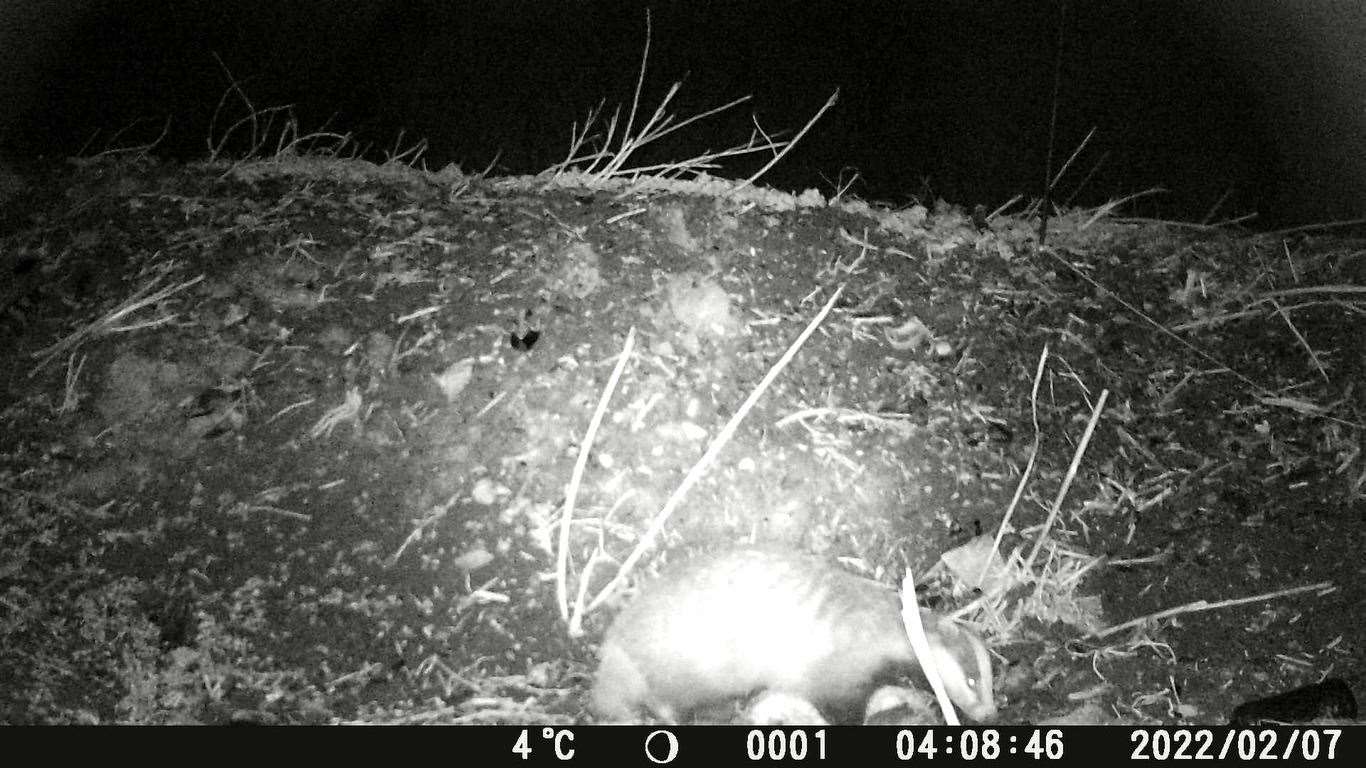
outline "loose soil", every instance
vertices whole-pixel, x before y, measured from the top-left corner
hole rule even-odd
[[[573,606],[590,556],[589,598],[607,582],[730,417],[837,289],[838,301],[665,524],[640,573],[684,552],[754,541],[817,552],[885,581],[928,572],[921,600],[943,611],[973,601],[971,587],[934,566],[941,553],[999,529],[1038,440],[1035,464],[999,548],[1003,557],[1045,542],[1025,584],[970,617],[996,652],[1002,722],[1224,723],[1236,704],[1334,676],[1361,691],[1366,537],[1366,300],[1366,244],[1348,237],[1249,234],[1072,211],[1050,221],[1047,248],[1037,248],[1037,217],[971,215],[944,203],[898,210],[705,180],[627,186],[574,177],[491,179],[319,158],[188,165],[104,158],[20,170],[24,185],[0,204],[0,721],[10,723],[591,722],[583,706],[600,635],[623,596],[587,614],[582,636],[572,637],[556,600],[561,577]],[[557,573],[561,511],[585,434],[629,333],[635,341],[575,491],[566,574]],[[1184,613],[1099,637],[1102,628],[1198,601],[1213,603],[1323,583],[1313,591]],[[1042,527],[1102,391],[1106,405],[1053,526]],[[1041,387],[1030,393],[1046,346]]]

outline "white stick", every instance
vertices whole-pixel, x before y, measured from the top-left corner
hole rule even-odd
[[[901,589],[903,623],[920,667],[931,686],[944,716],[945,725],[956,726],[960,724],[939,672],[924,630],[920,610],[915,598],[915,587],[911,571],[908,567]]]

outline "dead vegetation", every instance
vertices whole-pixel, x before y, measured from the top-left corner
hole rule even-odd
[[[216,136],[202,165],[159,164],[149,152],[113,153],[51,169],[3,240],[13,283],[0,297],[4,365],[0,497],[0,649],[0,720],[7,722],[576,722],[603,614],[659,552],[763,540],[827,554],[889,582],[909,567],[935,606],[982,630],[1000,655],[1004,718],[1216,722],[1239,700],[1330,675],[1359,676],[1362,538],[1366,261],[1361,241],[1306,232],[1266,234],[1118,218],[1114,208],[1055,211],[1042,248],[1033,208],[976,218],[937,200],[893,210],[810,190],[798,196],[706,175],[725,156],[790,149],[761,130],[734,148],[664,165],[631,166],[634,151],[718,110],[676,122],[666,113],[677,84],[637,130],[644,65],[629,115],[592,143],[598,111],[574,131],[566,161],[530,178],[419,169],[420,145],[378,165],[353,157],[344,134],[302,134],[284,109],[250,112]],[[248,155],[227,159],[240,138]]]

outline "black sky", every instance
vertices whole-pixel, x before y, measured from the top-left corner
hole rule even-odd
[[[94,149],[120,128],[143,119],[120,143],[144,142],[173,119],[161,153],[182,158],[203,157],[209,118],[227,84],[216,53],[259,107],[291,103],[306,128],[328,125],[380,147],[391,147],[399,133],[429,140],[428,166],[454,161],[474,171],[498,156],[502,172],[533,172],[561,159],[572,123],[599,101],[629,102],[644,39],[645,3],[314,0],[242,1],[0,0],[0,155],[11,158],[75,153],[100,129]],[[842,100],[767,178],[770,185],[801,190],[858,171],[863,197],[898,202],[929,191],[957,203],[995,205],[1018,193],[1037,195],[1044,176],[1060,5],[1056,2],[660,2],[650,3],[654,33],[644,100],[651,109],[673,80],[685,80],[672,110],[681,117],[751,93],[753,101],[681,135],[659,151],[673,160],[747,138],[752,113],[766,130],[797,130],[837,87]],[[1075,202],[1090,204],[1160,184],[1170,192],[1135,204],[1138,213],[1199,220],[1230,189],[1218,219],[1256,209],[1265,226],[1366,216],[1366,1],[1350,0],[1070,0],[1066,7],[1055,154],[1064,159],[1093,126],[1098,131],[1058,190],[1065,199],[1100,162]]]

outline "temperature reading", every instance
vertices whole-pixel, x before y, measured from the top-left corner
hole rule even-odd
[[[554,753],[558,760],[571,760],[574,755],[573,742],[574,736],[572,732],[567,730],[558,730],[546,726],[542,731],[542,739],[553,744]]]
[[[570,731],[546,727],[541,730],[540,735],[541,740],[550,744],[557,760],[565,761],[573,759],[575,752],[573,746],[574,734]],[[512,752],[520,756],[523,761],[529,759],[533,751],[530,742],[530,733],[524,728],[519,734],[512,748]]]

